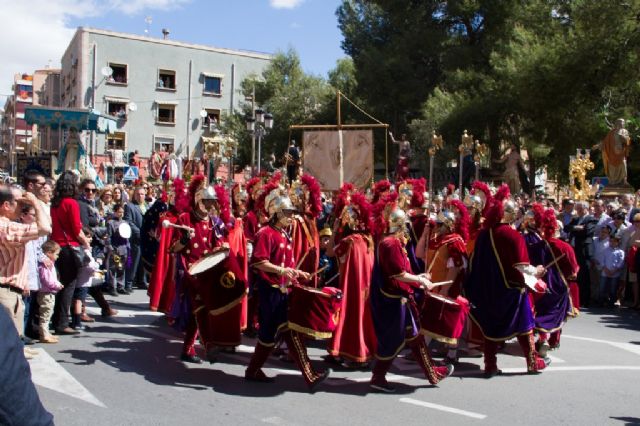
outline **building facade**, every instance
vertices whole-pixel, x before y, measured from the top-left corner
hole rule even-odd
[[[182,43],[175,41],[80,27],[76,32],[62,58],[60,103],[62,107],[90,108],[117,118],[117,131],[109,135],[92,135],[86,139],[87,149],[94,159],[115,152],[139,152],[140,157],[149,157],[154,150],[172,151],[184,158],[191,158],[200,154],[203,136],[207,135],[210,124],[225,114],[237,110],[244,99],[239,95],[240,81],[251,75],[260,75],[271,60],[271,55]]]
[[[4,107],[5,111],[0,130],[3,135],[3,144],[2,148],[8,155],[2,155],[0,166],[15,175],[15,159],[17,155],[26,152],[30,143],[32,142],[33,130],[32,126],[28,125],[24,119],[25,107],[32,104],[33,98],[33,75],[24,73],[25,74],[15,74],[10,96],[8,96]]]

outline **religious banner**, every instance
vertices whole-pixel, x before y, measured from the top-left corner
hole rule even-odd
[[[359,188],[364,188],[370,183],[373,177],[373,135],[372,130],[323,130],[319,131],[305,131],[303,135],[303,172],[313,175],[318,181],[323,190],[337,190],[346,182],[352,183]]]

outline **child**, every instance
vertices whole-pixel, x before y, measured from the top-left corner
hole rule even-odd
[[[124,288],[125,272],[125,267],[129,253],[129,244],[128,239],[122,237],[119,233],[119,226],[123,223],[124,209],[124,205],[118,203],[113,210],[113,218],[107,222],[107,228],[108,237],[107,246],[107,267],[109,274],[108,293],[112,295],[123,294],[128,294]]]
[[[96,262],[92,256],[92,251],[89,247],[84,249],[85,254],[89,260],[89,263],[79,268],[77,276],[73,298],[72,311],[73,309],[71,327],[76,330],[80,331],[84,330],[81,319],[82,309],[88,292],[88,288],[92,286],[92,279],[95,272],[99,269],[100,265]],[[94,234],[89,227],[85,226],[81,229],[88,240],[90,245]]]
[[[616,300],[619,279],[621,275],[625,265],[624,261],[625,257],[625,253],[620,247],[621,231],[616,231],[609,237],[609,246],[604,251],[603,257],[601,279],[599,297],[604,306],[612,306]]]
[[[58,337],[49,334],[49,323],[51,319],[55,302],[55,294],[63,288],[63,285],[59,282],[56,270],[54,265],[60,253],[60,247],[54,240],[47,240],[41,247],[43,253],[49,260],[48,265],[43,262],[39,262],[38,267],[38,271],[41,287],[37,296],[40,317],[39,322],[40,343],[58,343]]]

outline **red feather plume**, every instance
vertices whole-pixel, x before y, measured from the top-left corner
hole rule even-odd
[[[191,207],[195,207],[195,196],[197,192],[201,187],[205,179],[205,175],[200,174],[199,175],[193,176],[189,185],[188,192],[189,196],[189,200]]]
[[[312,175],[308,174],[303,174],[301,177],[301,181],[303,185],[307,186],[309,193],[309,211],[315,219],[319,216],[322,211],[321,193],[321,189],[316,179]]]
[[[266,210],[266,206],[264,204],[265,199],[266,195],[274,189],[278,188],[280,185],[281,173],[277,171],[267,183],[263,186],[262,191],[258,198],[255,202],[254,208],[259,211],[263,211],[268,214]]]
[[[362,230],[371,233],[373,227],[372,214],[371,216],[372,207],[370,203],[366,199],[365,195],[360,192],[356,192],[351,197],[351,204],[358,208],[359,214],[359,221],[362,226]]]
[[[173,189],[175,194],[174,199],[174,208],[178,213],[188,212],[190,209],[190,203],[189,198],[186,192],[185,183],[183,179],[177,178],[173,180]]]
[[[541,203],[533,203],[531,207],[532,212],[533,212],[536,228],[541,229],[543,220],[543,215],[545,212],[545,210]]]
[[[398,193],[393,192],[381,198],[378,202],[373,205],[372,214],[373,212],[373,227],[372,229],[375,236],[378,239],[384,235],[387,232],[388,224],[387,218],[385,216],[385,210],[388,205],[397,203]]]
[[[338,218],[341,217],[342,211],[348,202],[347,200],[351,193],[355,191],[355,187],[352,183],[346,182],[341,187],[338,194],[335,198],[333,213],[334,217]]]
[[[503,184],[498,190],[493,198],[489,207],[487,210],[485,217],[484,227],[488,229],[493,227],[500,223],[504,215],[503,201],[510,196],[509,185]]]
[[[410,204],[410,207],[415,208],[419,208],[423,205],[424,201],[424,193],[426,190],[426,178],[420,178],[418,179],[410,179],[406,180],[412,185],[412,196]]]
[[[469,235],[470,217],[468,211],[466,207],[462,201],[453,199],[454,200],[450,200],[450,207],[458,210],[458,219],[456,222],[456,227],[455,231],[462,237],[464,241],[468,241]]]
[[[391,182],[385,179],[379,181],[374,184],[373,188],[373,192],[372,203],[376,203],[380,200],[381,194],[391,189]]]
[[[229,195],[225,188],[223,184],[214,185],[214,189],[217,197],[217,201],[219,206],[219,212],[220,218],[225,224],[229,224],[231,217],[229,198]]]
[[[558,226],[556,215],[554,209],[546,209],[542,214],[540,227],[542,232],[545,239],[549,239],[554,237],[556,231]]]

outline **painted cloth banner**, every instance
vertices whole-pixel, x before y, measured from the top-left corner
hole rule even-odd
[[[360,189],[369,185],[373,177],[373,135],[372,130],[333,130],[329,131],[306,131],[303,135],[303,172],[313,175],[318,181],[323,190],[338,190],[344,182],[350,182]]]

